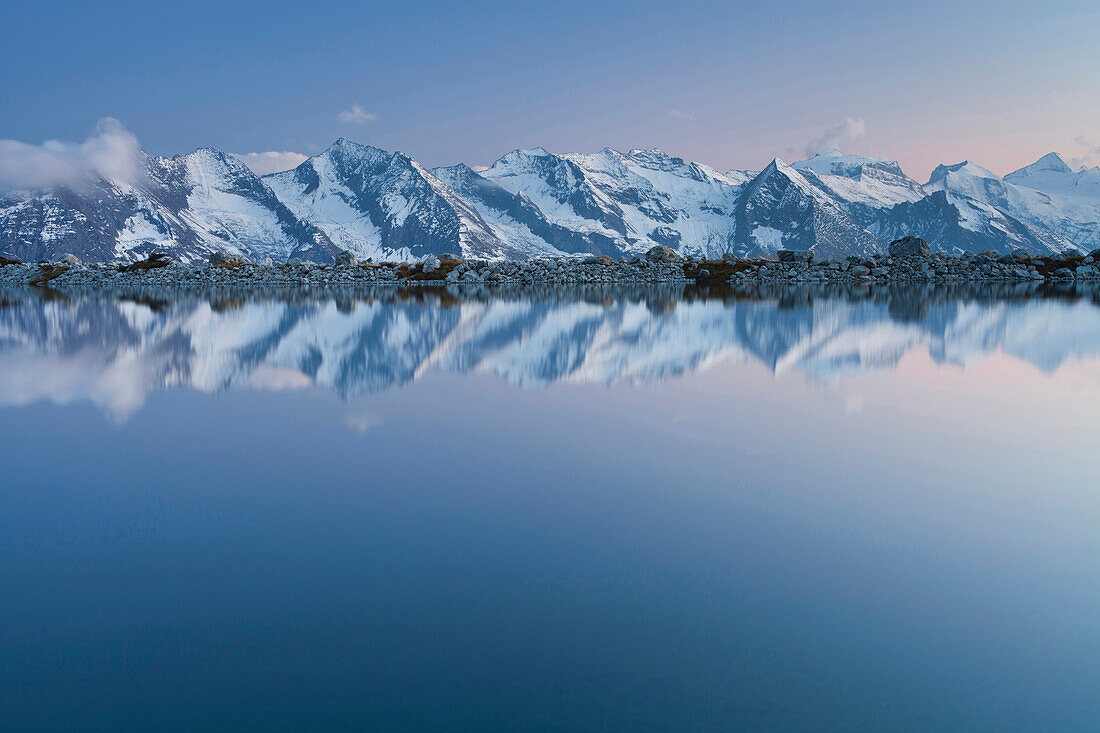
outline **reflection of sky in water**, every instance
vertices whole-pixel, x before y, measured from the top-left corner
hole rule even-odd
[[[491,304],[440,311],[429,306],[246,308],[218,313],[201,304],[154,312],[137,305],[22,306],[0,310],[0,445],[4,445],[0,558],[0,727],[158,728],[391,727],[517,728],[562,719],[566,728],[1090,729],[1100,721],[1100,563],[1097,428],[1100,311],[1085,303],[944,304],[916,320],[896,321],[874,304],[817,303],[812,311],[683,302],[663,317],[632,306]]]

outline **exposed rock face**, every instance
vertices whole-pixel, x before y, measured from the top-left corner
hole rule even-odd
[[[926,241],[917,237],[911,236],[908,236],[892,241],[889,246],[889,255],[893,257],[928,257],[931,253],[930,247]]]
[[[422,271],[426,273],[434,272],[440,269],[442,263],[440,259],[434,255],[430,255],[422,261]]]
[[[737,245],[735,253],[742,256],[751,256],[775,252],[781,249],[798,250],[814,250],[822,257],[840,257],[854,254],[864,256],[882,252],[882,242],[862,226],[842,208],[836,199],[816,184],[816,177],[810,170],[804,175],[776,157],[760,174],[745,185],[737,204],[736,215]]]

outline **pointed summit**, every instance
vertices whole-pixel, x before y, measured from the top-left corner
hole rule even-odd
[[[1057,175],[1072,174],[1074,171],[1058,153],[1052,152],[1041,157],[1033,163],[1014,171],[1006,176],[1006,180],[1016,180],[1020,183],[1024,179],[1045,174],[1052,174]]]

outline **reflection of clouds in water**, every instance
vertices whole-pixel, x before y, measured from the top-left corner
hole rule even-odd
[[[247,385],[258,390],[269,391],[282,391],[303,389],[313,384],[309,376],[296,369],[272,366],[261,364],[248,376]]]
[[[894,371],[907,355],[923,354],[930,371],[951,363],[968,369],[1000,352],[1050,374],[1063,365],[1093,375],[1100,350],[1100,310],[1086,301],[934,302],[917,317],[896,318],[885,302],[833,299],[791,307],[772,301],[741,302],[691,301],[657,313],[640,302],[591,303],[500,300],[443,308],[421,302],[363,303],[349,312],[328,301],[302,304],[252,302],[224,311],[194,300],[155,310],[139,303],[102,301],[71,304],[30,300],[0,310],[0,403],[14,406],[45,400],[63,404],[88,400],[121,421],[141,407],[150,390],[176,385],[211,393],[238,387],[287,391],[317,385],[347,398],[412,382],[428,371],[489,372],[519,386],[539,386],[559,382],[616,385],[655,383],[720,364],[761,364],[776,374],[795,373],[819,390],[852,375]],[[346,423],[356,431],[374,428],[373,420],[351,416]],[[862,409],[858,395],[837,394],[848,410]]]
[[[352,413],[345,415],[343,420],[345,425],[356,432],[363,434],[382,425],[384,420],[379,416],[367,413]]]
[[[149,364],[139,352],[125,350],[108,359],[102,352],[86,349],[73,354],[57,355],[23,350],[11,351],[0,345],[0,405],[20,406],[45,401],[58,405],[89,402],[103,410],[112,422],[120,424],[126,421],[144,405],[152,375],[148,373]]]

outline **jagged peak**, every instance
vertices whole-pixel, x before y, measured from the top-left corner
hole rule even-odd
[[[180,166],[190,169],[205,169],[208,174],[219,174],[228,173],[234,176],[259,177],[239,157],[205,145],[185,154],[176,155],[169,159],[160,159],[174,166]]]
[[[429,170],[435,175],[439,175],[439,173],[453,173],[466,175],[478,173],[474,169],[474,168],[464,163],[459,163],[448,166],[438,166]]]
[[[528,165],[537,160],[550,159],[561,161],[565,160],[549,152],[542,146],[530,148],[518,148],[511,151],[502,156],[491,165],[488,169],[498,171],[517,165],[521,167]]]
[[[188,153],[175,155],[170,159],[174,161],[186,161],[204,158],[227,162],[234,161],[240,162],[236,157],[210,146],[202,146]]]
[[[320,154],[331,157],[337,156],[341,157],[369,155],[375,157],[382,155],[389,156],[392,154],[383,149],[357,142],[341,136],[334,141],[327,149]]]
[[[788,175],[798,175],[794,168],[779,157],[778,156],[773,158],[765,168],[760,173],[768,173],[779,172]]]
[[[754,184],[758,184],[777,175],[787,179],[800,188],[806,190],[816,190],[799,171],[793,168],[779,157],[775,157],[753,180]]]

